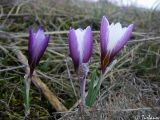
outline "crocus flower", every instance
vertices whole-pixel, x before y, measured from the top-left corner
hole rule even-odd
[[[133,24],[132,24],[127,27],[122,28],[122,25],[119,23],[114,24],[113,22],[110,26],[109,23],[106,17],[104,15],[101,22],[100,33],[100,39],[101,55],[101,65],[102,73],[104,73],[106,69],[106,68],[112,61],[114,57],[124,46],[130,38],[132,33],[133,28]]]
[[[69,34],[69,45],[70,57],[71,57],[74,64],[75,69],[77,73],[79,81],[80,81],[80,91],[81,101],[84,106],[85,104],[85,91],[86,79],[85,79],[89,70],[87,64],[91,56],[92,52],[93,43],[92,32],[90,26],[87,27],[87,28],[83,30],[79,28],[80,29],[74,30],[75,29],[70,29]]]
[[[33,73],[34,69],[38,63],[39,63],[40,59],[44,53],[48,45],[49,40],[49,36],[45,36],[43,29],[40,26],[36,32],[34,32],[31,30],[29,31],[29,35],[28,50],[28,61],[30,68],[30,77]]]
[[[75,70],[77,71],[80,65],[80,64],[85,63],[87,63],[89,60],[91,56],[92,52],[93,41],[92,40],[92,32],[90,26],[87,27],[87,28],[83,30],[79,28],[80,29],[74,30],[76,29],[71,28],[69,32],[69,47],[70,57],[71,57],[74,64]]]

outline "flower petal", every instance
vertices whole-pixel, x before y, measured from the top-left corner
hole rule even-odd
[[[34,38],[32,45],[32,50],[34,51],[32,51],[34,54],[33,53],[34,57],[38,56],[41,50],[43,45],[46,41],[45,40],[45,35],[43,29],[40,27],[39,27],[36,33],[33,34],[33,38],[34,36],[33,40]]]
[[[106,66],[108,65],[109,57],[107,54],[107,45],[109,38],[108,40],[109,34],[109,30],[108,26],[109,28],[109,23],[106,17],[104,15],[101,21],[100,32],[100,41],[101,55],[101,66],[102,72],[105,71]]]
[[[50,36],[46,36],[42,42],[41,41],[41,45],[40,43],[38,48],[37,46],[37,52],[40,54],[37,54],[36,59],[37,62],[35,63],[38,64],[40,60],[40,59],[44,53],[48,45]]]
[[[48,45],[49,40],[49,36],[45,36],[43,29],[39,27],[39,28],[35,34],[31,29],[29,32],[29,36],[28,51],[28,62],[30,66],[30,74],[32,75],[34,69],[39,62],[40,59],[44,53]]]
[[[76,30],[75,31],[75,32],[77,39],[78,48],[77,48],[79,52],[80,58],[79,57],[79,62],[82,63],[83,61],[83,56],[84,52],[83,51],[84,47],[84,43],[85,39],[84,38],[85,34],[85,30],[83,30],[80,28]]]
[[[83,40],[84,38],[83,47],[83,63],[87,63],[88,62],[90,58],[92,53],[93,43],[93,38],[92,31],[90,26],[89,26],[83,31],[85,32],[83,38],[84,36]]]
[[[131,36],[133,28],[133,25],[129,25],[128,28],[124,27],[123,29],[120,23],[115,23],[117,24],[112,23],[110,26],[106,18],[104,17],[103,16],[101,23],[100,34],[100,38],[101,54],[101,68],[103,73],[104,73],[106,68],[112,61],[114,57],[123,47],[127,42]]]
[[[68,38],[69,45],[70,57],[71,57],[74,64],[75,70],[77,70],[79,66],[80,58],[80,54],[78,50],[78,45],[76,33],[74,29],[70,29],[69,34],[69,40]]]
[[[109,38],[107,45],[107,51],[112,52],[112,51],[116,46],[119,41],[120,40],[127,29],[128,28],[122,28],[121,24],[119,23],[115,23],[117,24],[112,23],[109,27],[109,36],[108,40]]]
[[[101,55],[102,58],[106,56],[105,55],[107,51],[106,51],[108,40],[109,31],[108,30],[109,23],[106,17],[104,15],[101,22],[100,33],[100,41]]]
[[[119,39],[111,54],[111,57],[114,57],[124,46],[128,41],[130,38],[132,34],[133,26],[134,28],[133,24],[132,24],[128,26],[125,32],[121,38],[120,37],[120,41]]]

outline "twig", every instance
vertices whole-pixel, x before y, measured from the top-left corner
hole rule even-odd
[[[28,37],[28,33],[6,33],[11,35],[15,38],[23,38]],[[50,35],[61,34],[68,34],[69,31],[68,30],[66,31],[55,31],[45,32],[46,35]],[[147,34],[144,33],[133,32],[132,34],[136,36],[141,36],[143,37]],[[94,34],[99,34],[100,31],[93,31]],[[0,31],[2,33],[4,33],[4,31]],[[153,36],[153,38],[154,38],[154,37]]]
[[[24,68],[26,66],[24,65],[20,65],[22,66],[12,67],[4,69],[1,69],[0,72],[7,71],[16,70],[14,69]]]
[[[73,89],[73,91],[77,99],[77,94],[72,80],[71,77],[71,76],[68,65],[67,60],[66,58],[65,63],[66,61],[66,65],[68,76],[70,80],[71,85]]]
[[[40,90],[41,88],[41,90],[45,96],[51,104],[56,110],[56,111],[60,112],[64,112],[68,111],[66,107],[59,101],[55,94],[52,93],[46,85],[46,84],[43,83],[40,78],[36,76],[36,72],[31,79],[35,86],[39,88]],[[13,51],[16,55],[19,61],[24,65],[26,65],[25,69],[25,73],[28,74],[29,74],[29,70],[28,63],[26,58],[21,51],[15,48],[14,47]]]
[[[129,43],[137,42],[141,42],[152,41],[150,40],[155,41],[160,39],[160,36],[156,36],[158,37],[150,37],[141,39],[133,40],[129,41]]]
[[[136,111],[149,110],[160,110],[160,107],[152,107],[154,108],[150,107],[145,107],[143,108],[135,108],[121,109],[112,110],[104,108],[96,109],[94,109],[95,113],[96,111],[107,112],[105,113],[110,112],[112,112],[110,111],[115,112],[131,112]],[[61,112],[57,112],[53,114],[60,114],[58,113],[65,114],[67,115],[69,113],[75,113],[79,111],[77,110],[73,111]],[[91,112],[94,110],[92,109],[85,109],[85,112]],[[61,119],[62,118],[58,119],[61,120]]]

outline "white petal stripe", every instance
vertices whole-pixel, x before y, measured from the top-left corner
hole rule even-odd
[[[78,50],[80,54],[80,61],[81,63],[83,59],[83,55],[84,43],[85,38],[84,38],[86,30],[85,28],[85,30],[79,29],[75,30],[75,31],[77,39],[78,46]]]
[[[107,51],[112,52],[112,51],[115,47],[118,43],[119,45],[119,41],[120,41],[122,36],[123,36],[127,29],[125,26],[123,29],[120,23],[115,23],[117,24],[112,23],[108,28],[109,32],[109,37],[105,39],[108,39],[108,43],[106,43],[107,45]]]

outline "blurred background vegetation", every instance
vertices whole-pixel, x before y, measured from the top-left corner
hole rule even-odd
[[[29,28],[35,29],[39,26],[42,26],[49,35],[50,33],[51,39],[48,47],[36,70],[38,75],[49,88],[52,92],[56,94],[59,99],[68,109],[72,109],[70,113],[58,114],[55,110],[44,96],[41,91],[32,84],[31,87],[31,114],[28,119],[32,120],[37,119],[45,120],[50,119],[52,120],[61,118],[62,120],[65,114],[65,118],[76,120],[80,119],[79,116],[84,115],[86,120],[97,120],[112,119],[131,120],[138,116],[139,120],[143,115],[147,116],[150,115],[160,117],[160,37],[160,12],[154,9],[150,10],[137,8],[133,6],[123,7],[119,7],[109,2],[101,0],[100,2],[89,2],[69,0],[18,0],[1,0],[0,3],[0,120],[20,120],[24,118],[23,91],[24,91],[23,82],[24,76],[25,74],[23,70],[24,66],[19,63],[14,52],[11,50],[15,46],[27,56],[27,49],[28,35]],[[93,56],[90,63],[90,73],[97,68],[98,71],[100,67],[99,36],[98,32],[100,28],[100,22],[103,15],[106,15],[110,22],[121,22],[123,26],[127,26],[132,23],[136,26],[131,39],[122,51],[118,55],[116,58],[118,62],[115,67],[107,76],[102,86],[101,93],[95,105],[86,113],[80,114],[74,106],[79,98],[79,83],[76,77],[71,59],[69,58],[68,53],[67,32],[70,27],[79,28],[79,27],[84,28],[89,25],[91,26],[94,33],[94,47]],[[89,75],[86,82],[90,82],[90,74]]]

